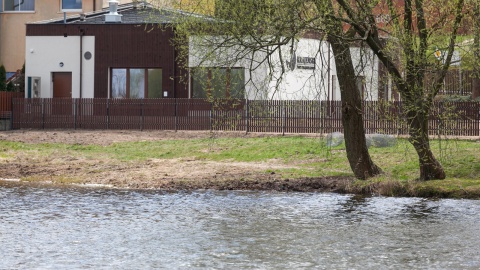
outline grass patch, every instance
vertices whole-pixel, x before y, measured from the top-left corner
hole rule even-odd
[[[274,160],[279,164],[284,164],[286,168],[266,169],[265,172],[279,175],[283,178],[309,178],[339,176],[353,176],[348,163],[344,146],[327,147],[321,138],[293,137],[229,138],[174,140],[132,142],[117,143],[107,146],[95,145],[63,144],[50,143],[34,144],[6,141],[0,141],[0,163],[12,161],[17,157],[22,156],[33,160],[42,158],[69,157],[84,159],[93,157],[101,163],[135,162],[139,163],[154,159],[168,159],[183,158],[212,161],[260,163]],[[419,169],[418,159],[413,148],[406,140],[400,139],[395,146],[383,148],[370,147],[369,151],[374,162],[384,170],[385,174],[366,181],[356,181],[350,186],[353,192],[376,193],[393,196],[420,196],[480,198],[480,143],[476,141],[454,140],[433,140],[431,144],[433,152],[443,165],[447,175],[447,179],[439,181],[418,182]],[[56,179],[61,183],[80,181],[77,179]]]
[[[251,162],[262,161],[272,159],[284,159],[286,162],[300,158],[307,159],[319,156],[323,151],[318,139],[295,137],[267,137],[265,138],[256,138],[244,139],[240,138],[228,139],[215,139],[209,146],[209,151],[205,152],[199,157],[214,160],[221,160],[230,159],[236,161]]]

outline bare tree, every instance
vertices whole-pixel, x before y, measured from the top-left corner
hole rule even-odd
[[[401,1],[387,0],[382,5],[382,1],[358,0],[353,1],[343,0],[337,0],[345,15],[337,18],[352,26],[356,32],[381,60],[392,77],[404,103],[404,107],[409,128],[409,140],[415,148],[419,158],[421,180],[442,179],[446,177],[443,167],[435,157],[431,149],[428,134],[428,117],[435,97],[440,89],[452,59],[457,35],[463,16],[464,0],[445,1],[405,0]],[[388,13],[390,18],[387,24],[382,28],[376,22],[374,9],[378,9],[380,4]],[[447,36],[447,42],[443,44],[442,51],[446,51],[446,55],[439,55],[438,61],[433,57],[435,37],[441,36]],[[433,85],[426,85],[425,78],[427,73],[434,74]],[[382,32],[387,39],[382,39]]]
[[[480,1],[474,1],[473,6],[473,25],[474,29],[473,50],[473,57],[474,61],[473,70],[473,79],[472,98],[475,99],[480,97]]]

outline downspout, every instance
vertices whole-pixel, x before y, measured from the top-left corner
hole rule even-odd
[[[83,45],[83,41],[84,29],[80,29],[80,70],[79,75],[80,73],[80,77],[79,88],[80,86],[79,93],[79,98],[82,98],[83,86],[82,82],[83,80]]]
[[[93,0],[93,10],[95,13],[96,9],[96,0]]]
[[[176,98],[177,96],[176,89],[175,84],[176,86],[176,72],[175,59],[176,55],[175,50],[174,31],[175,31],[173,27],[172,28],[172,37],[173,57],[172,61],[173,67],[173,85],[172,89],[173,93],[173,98]]]

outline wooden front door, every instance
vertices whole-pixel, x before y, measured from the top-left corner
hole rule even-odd
[[[72,115],[72,73],[70,72],[52,72],[53,94],[53,98],[54,98],[51,102],[51,109],[52,115],[63,115],[67,116]]]
[[[72,73],[70,72],[54,72],[53,74],[52,72],[53,92],[53,98],[71,98],[72,96]]]

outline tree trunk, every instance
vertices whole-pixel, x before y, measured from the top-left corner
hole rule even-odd
[[[407,110],[407,116],[409,127],[409,141],[414,147],[419,157],[420,173],[420,180],[427,181],[425,180],[445,179],[446,175],[444,170],[441,164],[435,157],[430,147],[428,133],[428,120],[429,110],[427,106],[417,105],[424,107],[421,109],[413,109]]]
[[[344,134],[347,156],[351,168],[357,178],[361,179],[365,179],[382,173],[381,169],[371,160],[366,143],[364,124],[363,120],[362,103],[359,90],[357,88],[356,78],[348,43],[334,36],[329,36],[328,39],[332,47],[335,60],[341,93],[342,109],[342,122],[344,129]]]
[[[319,1],[313,1],[321,15],[322,15],[327,28],[326,34],[327,40],[331,45],[333,52],[341,94],[342,108],[342,122],[344,129],[344,134],[347,156],[351,168],[355,176],[359,179],[365,179],[382,173],[381,169],[371,160],[366,143],[365,132],[363,120],[362,103],[360,93],[357,88],[355,72],[350,51],[350,35],[354,33],[344,32],[342,22],[331,17],[335,13],[332,1]]]
[[[480,18],[480,3],[477,2],[474,7],[473,18],[474,16],[474,40],[473,47],[474,61],[473,76],[472,95],[472,99],[476,99],[476,98],[480,97],[480,21],[475,18]]]

